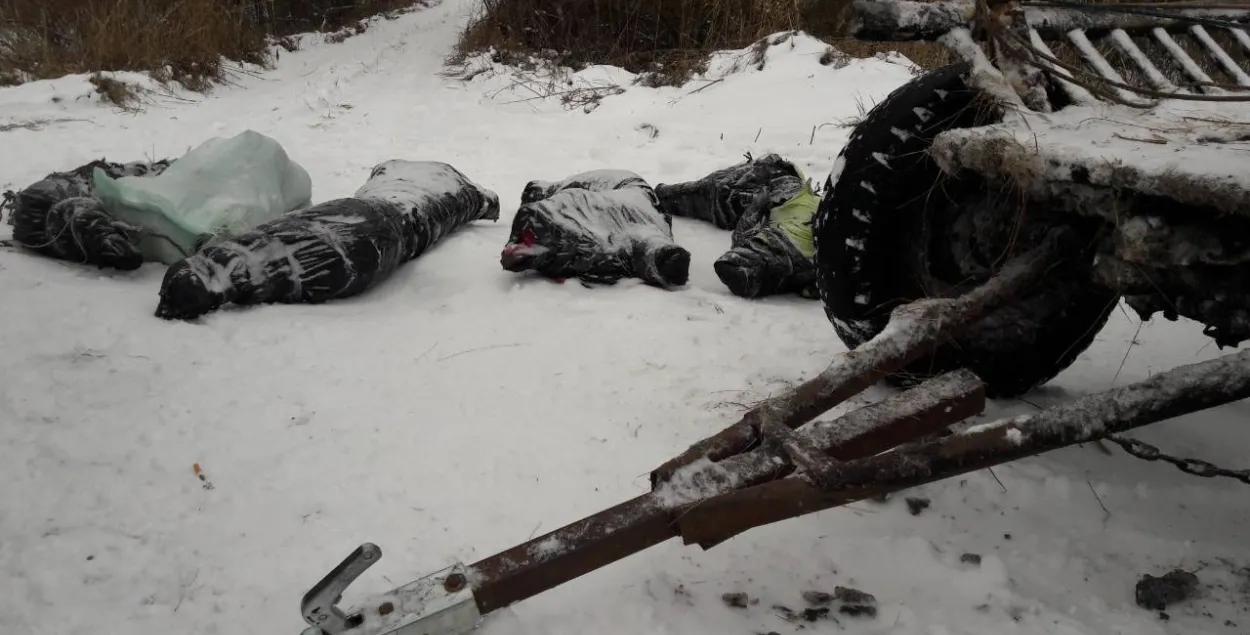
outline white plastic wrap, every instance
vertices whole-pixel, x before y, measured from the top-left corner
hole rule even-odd
[[[180,158],[159,176],[113,178],[98,168],[93,174],[96,195],[103,201],[106,210],[117,219],[141,230],[142,236],[139,247],[144,259],[172,264],[194,253],[203,246],[224,240],[311,203],[311,180],[304,168],[290,158],[276,140],[249,129],[233,137],[210,139]]]

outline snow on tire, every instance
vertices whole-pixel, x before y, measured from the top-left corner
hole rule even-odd
[[[934,137],[944,130],[990,124],[1000,119],[1000,112],[966,81],[968,65],[960,63],[937,69],[895,90],[858,125],[840,154],[826,183],[826,193],[813,222],[818,286],[825,309],[840,339],[852,349],[883,330],[892,309],[915,298],[958,295],[987,278],[1005,259],[1006,252],[1016,253],[1036,243],[1049,227],[1069,219],[1017,204],[1016,200],[972,175],[944,176],[926,152]],[[985,380],[990,396],[1016,396],[1055,377],[1089,346],[1112,312],[1119,295],[1092,282],[1089,275],[1093,257],[1092,248],[1087,257],[1073,258],[1054,271],[1034,293],[984,319],[975,328],[890,379],[902,386],[960,367],[970,368]]]

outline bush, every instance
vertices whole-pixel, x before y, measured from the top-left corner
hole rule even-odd
[[[259,64],[268,63],[267,37],[278,37],[304,31],[335,29],[372,14],[412,4],[412,0],[0,0],[0,84],[13,84],[29,79],[55,78],[66,74],[102,71],[151,71],[160,79],[175,79],[193,90],[204,90],[223,77],[222,59]]]
[[[767,34],[796,27],[798,18],[793,0],[483,0],[480,16],[468,26],[457,49],[463,53],[483,51],[492,47],[501,52],[542,53],[556,57],[559,63],[577,67],[587,64],[608,64],[638,71],[694,53],[708,53],[729,43],[749,43]]]
[[[848,39],[851,15],[851,0],[482,0],[479,16],[468,25],[459,42],[453,61],[493,49],[508,62],[533,55],[576,69],[588,64],[610,64],[638,73],[656,71],[679,78],[699,69],[709,52],[744,47],[771,33],[797,29],[831,41],[840,41],[845,52],[861,56],[885,50],[898,50],[922,64],[936,65],[949,58],[939,45],[927,43],[859,43]]]
[[[244,9],[247,20],[269,35],[277,36],[316,31],[332,31],[352,24],[364,18],[417,4],[417,0],[231,0]]]

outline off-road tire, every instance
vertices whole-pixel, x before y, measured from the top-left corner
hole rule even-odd
[[[989,124],[1001,120],[1000,111],[967,82],[968,65],[963,63],[936,69],[895,90],[855,128],[827,180],[824,198],[814,219],[815,261],[822,304],[840,339],[851,349],[872,338],[885,327],[891,309],[920,297],[953,297],[981,283],[1006,258],[983,261],[986,275],[977,280],[950,274],[971,260],[952,255],[957,216],[978,213],[983,226],[1010,226],[1023,208],[1010,195],[1006,196],[974,175],[944,176],[927,152],[934,137],[945,130]],[[1090,345],[1116,305],[1118,294],[1093,283],[1089,274],[1093,259],[1092,248],[1049,273],[1044,284],[1025,298],[986,317],[977,326],[889,379],[902,386],[960,367],[968,368],[985,380],[990,397],[1014,397],[1048,381],[1070,365]],[[1010,256],[1030,247],[1038,235],[1011,241]],[[1054,221],[1037,218],[1046,212],[1030,211],[1029,227]],[[978,235],[965,232],[962,245],[976,245]]]

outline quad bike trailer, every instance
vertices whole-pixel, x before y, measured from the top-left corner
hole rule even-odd
[[[672,538],[707,549],[756,527],[1085,442],[1109,438],[1142,458],[1160,458],[1156,449],[1116,436],[1127,430],[1250,397],[1250,350],[1234,353],[1036,412],[951,432],[947,428],[983,411],[987,398],[1018,395],[1055,377],[1087,347],[1122,298],[1146,319],[1155,313],[1193,319],[1222,348],[1250,338],[1250,107],[1249,5],[1242,3],[1073,3],[1069,2],[856,0],[857,36],[875,40],[938,39],[964,61],[926,73],[893,92],[856,127],[833,168],[814,227],[821,299],[835,330],[850,350],[817,376],[756,406],[736,423],[652,471],[650,492],[470,565],[456,564],[343,611],[336,605],[346,587],[382,556],[376,544],[361,545],[303,597],[304,635],[456,635],[475,629],[483,616]],[[902,389],[890,397],[823,422],[812,420],[883,379]],[[1250,474],[1174,458],[1173,464],[1199,476],[1232,476],[1250,484]]]

